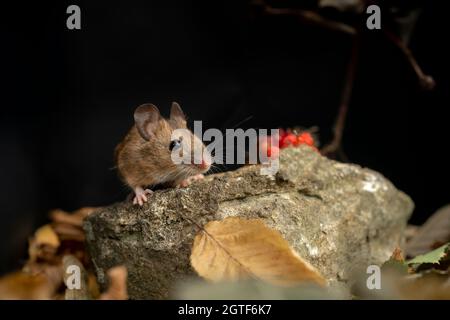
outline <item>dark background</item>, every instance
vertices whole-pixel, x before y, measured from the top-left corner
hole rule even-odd
[[[351,47],[349,36],[303,24],[294,18],[259,16],[248,1],[166,1],[124,1],[116,3],[104,1],[52,1],[29,4],[20,2],[1,6],[0,64],[1,68],[0,168],[1,172],[0,197],[0,273],[21,265],[27,245],[27,239],[37,226],[45,223],[48,211],[53,208],[72,210],[85,206],[105,205],[124,198],[127,192],[113,169],[112,150],[131,126],[134,107],[151,101],[167,114],[171,101],[178,101],[191,120],[204,120],[204,128],[231,128],[249,116],[254,116],[239,127],[259,127],[320,126],[320,141],[328,141],[341,94]],[[361,53],[344,141],[344,149],[350,161],[380,171],[414,199],[416,206],[411,222],[419,225],[438,208],[450,201],[448,187],[440,187],[448,181],[448,118],[445,111],[450,106],[449,87],[448,12],[441,1],[427,1],[423,5],[416,1],[423,9],[411,39],[410,46],[424,70],[436,79],[437,85],[433,92],[422,91],[413,72],[401,52],[377,30],[363,33]],[[82,12],[82,30],[66,30],[66,7],[78,3]]]

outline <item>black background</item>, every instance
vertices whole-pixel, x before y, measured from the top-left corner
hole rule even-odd
[[[351,46],[350,36],[303,24],[294,18],[257,16],[248,1],[164,1],[52,1],[1,5],[1,66],[0,199],[0,273],[19,266],[27,246],[26,238],[45,221],[49,209],[56,208],[71,210],[86,206],[106,205],[124,198],[128,192],[113,171],[113,149],[130,127],[134,108],[142,103],[152,102],[167,114],[171,101],[178,101],[191,120],[203,120],[204,128],[231,128],[250,115],[254,117],[240,126],[269,128],[319,125],[321,142],[331,139],[331,129],[338,106]],[[414,199],[416,208],[411,221],[419,225],[435,210],[448,202],[448,133],[449,121],[445,111],[450,106],[449,87],[448,12],[441,1],[426,1],[411,41],[410,46],[424,70],[436,79],[437,87],[431,93],[420,90],[415,75],[399,50],[378,31],[366,31],[362,38],[362,48],[344,141],[344,149],[350,161],[380,171]],[[82,30],[66,29],[66,7],[78,3],[82,12]]]

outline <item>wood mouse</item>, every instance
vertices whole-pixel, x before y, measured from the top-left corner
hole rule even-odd
[[[154,192],[147,188],[157,185],[181,186],[185,187],[195,180],[202,179],[211,166],[212,162],[212,157],[200,139],[187,129],[186,118],[178,103],[173,102],[168,120],[162,117],[157,107],[152,104],[144,104],[137,107],[134,113],[134,119],[135,123],[123,140],[115,149],[115,158],[120,177],[134,192],[133,204],[141,205],[149,200],[146,196]],[[191,162],[175,164],[171,156],[173,151],[182,153],[191,152]],[[202,148],[201,152],[194,152],[196,148]]]

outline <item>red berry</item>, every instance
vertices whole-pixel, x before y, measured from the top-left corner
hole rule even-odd
[[[297,145],[304,144],[311,146],[314,146],[314,140],[312,136],[309,132],[304,132],[298,136],[296,141]]]
[[[295,144],[297,140],[297,138],[294,134],[290,133],[289,133],[283,137],[280,141],[280,148],[284,148]]]

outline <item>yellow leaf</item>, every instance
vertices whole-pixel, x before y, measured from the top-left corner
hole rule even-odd
[[[57,250],[60,245],[60,241],[59,238],[52,227],[49,225],[44,225],[35,232],[34,236],[30,239],[29,244],[28,252],[29,256],[29,261],[34,262],[40,259],[47,261],[51,261],[55,259],[55,255]]]
[[[195,237],[190,259],[192,266],[201,277],[215,282],[239,280],[251,277],[263,280],[276,285],[295,285],[306,282],[314,282],[321,285],[325,285],[326,281],[315,268],[296,254],[279,232],[268,227],[259,219],[244,219],[236,217],[230,217],[220,221],[211,221]]]
[[[59,239],[57,235],[51,226],[47,224],[39,228],[35,233],[34,238],[37,245],[48,245],[55,248],[59,247],[60,243]]]

